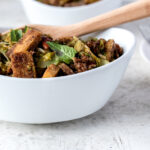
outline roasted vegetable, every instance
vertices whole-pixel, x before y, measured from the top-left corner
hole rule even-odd
[[[66,75],[74,74],[73,70],[68,66],[64,63],[60,63],[59,66]]]
[[[51,64],[46,70],[44,73],[43,78],[47,78],[56,77],[60,69],[59,67],[53,64]]]
[[[94,59],[99,67],[101,64],[101,62],[99,58],[93,54],[93,53],[88,46],[76,37],[74,37],[73,41],[70,42],[69,45],[74,46],[74,50],[75,49],[79,52],[83,51],[90,55],[91,55],[91,56],[93,59],[93,61]]]

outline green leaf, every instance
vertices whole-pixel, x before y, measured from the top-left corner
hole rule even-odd
[[[25,26],[24,31],[22,32],[26,33],[28,30],[28,26]]]
[[[62,45],[54,42],[47,42],[47,43],[52,50],[56,52],[56,54],[59,58],[59,60],[66,63],[66,64],[70,64],[71,61],[72,63],[72,61],[75,56],[77,52],[75,49],[66,45]]]
[[[17,42],[22,38],[23,34],[22,30],[20,29],[16,29],[18,30],[11,30],[10,34],[11,40],[11,42]]]
[[[15,30],[11,30],[10,34],[11,40],[12,42],[16,42],[17,40],[16,34]]]
[[[15,31],[16,33],[16,37],[17,41],[18,41],[22,38],[23,34],[22,30],[20,29]]]

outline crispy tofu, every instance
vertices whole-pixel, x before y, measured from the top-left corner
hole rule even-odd
[[[32,54],[31,52],[25,51],[23,52],[19,52],[13,53],[11,58],[11,62],[13,73],[12,77],[13,75],[13,77],[28,78],[36,78],[36,73],[33,59]]]
[[[56,77],[60,69],[59,67],[53,64],[51,64],[46,70],[44,73],[43,77],[41,78],[47,78]]]
[[[38,31],[33,29],[29,29],[25,34],[22,39],[19,40],[12,48],[8,50],[7,55],[7,56],[11,58],[11,56],[13,53],[24,52],[32,50],[33,51],[37,46],[41,40],[41,33]]]

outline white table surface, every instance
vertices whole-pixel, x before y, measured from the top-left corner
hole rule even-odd
[[[58,123],[54,124],[40,125],[28,125],[4,122],[5,121],[0,121],[0,150],[150,150],[150,64],[146,63],[141,57],[139,53],[139,48],[140,44],[143,39],[137,28],[138,24],[142,23],[142,21],[132,23],[121,26],[128,29],[135,33],[137,40],[136,50],[134,55],[129,65],[124,77],[119,86],[104,108],[93,114],[87,117],[81,119],[68,122]],[[17,26],[28,23],[27,19],[18,0],[0,0],[0,27]],[[144,22],[148,22],[150,20],[144,20]]]

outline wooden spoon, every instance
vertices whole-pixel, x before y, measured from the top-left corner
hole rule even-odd
[[[56,39],[65,37],[76,36],[80,36],[89,33],[115,26],[121,24],[144,18],[150,16],[150,0],[142,0],[135,2],[117,9],[99,16],[86,20],[76,24],[65,26],[57,26],[39,25],[34,25],[36,24],[28,25],[31,27],[36,29],[40,31],[44,34],[49,34],[52,38]]]

